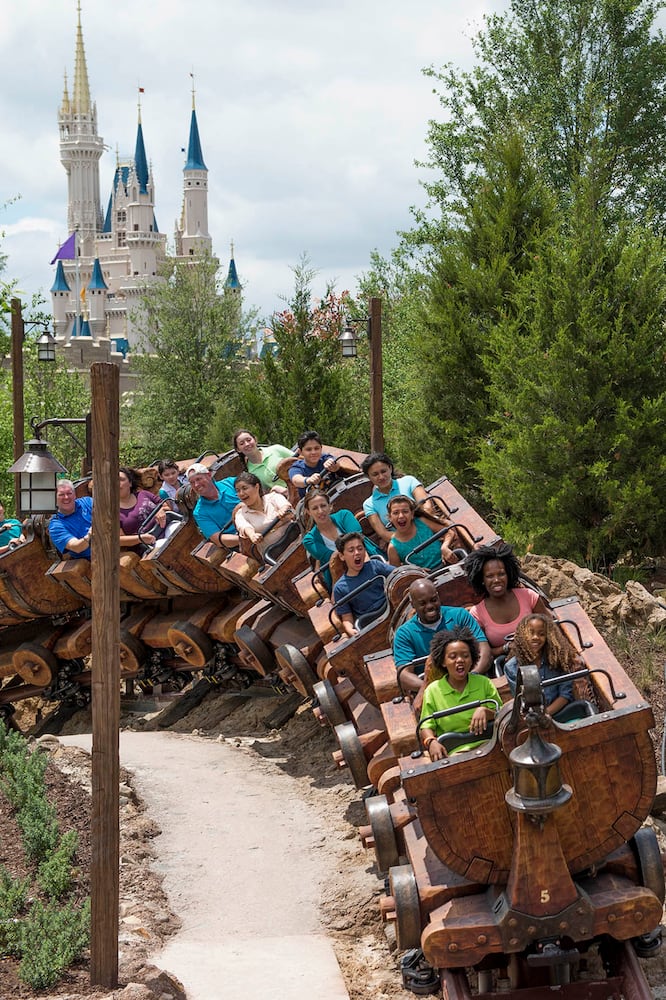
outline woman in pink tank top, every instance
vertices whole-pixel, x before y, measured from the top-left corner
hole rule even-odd
[[[470,585],[483,599],[471,608],[470,612],[484,630],[494,657],[505,652],[506,636],[513,634],[522,617],[533,611],[547,611],[536,591],[520,586],[520,565],[510,545],[502,544],[496,547],[482,546],[471,552],[464,563]]]

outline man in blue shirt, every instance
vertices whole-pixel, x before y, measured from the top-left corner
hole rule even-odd
[[[76,497],[74,486],[71,480],[61,479],[57,483],[56,496],[57,512],[51,517],[48,530],[52,542],[60,554],[67,557],[91,559],[90,543],[92,531],[93,498],[89,496]]]
[[[430,580],[423,578],[412,583],[409,589],[409,597],[415,612],[414,616],[397,628],[393,642],[393,654],[396,668],[428,656],[432,639],[437,632],[451,629],[456,626],[467,626],[479,642],[482,653],[474,672],[487,673],[492,661],[490,646],[482,629],[465,608],[441,606],[437,589]],[[401,682],[404,689],[415,692],[421,689],[424,664],[412,670],[404,669],[401,674]]]
[[[345,571],[335,584],[333,590],[333,600],[335,604],[342,602],[336,610],[340,616],[344,632],[349,636],[355,636],[359,630],[354,623],[360,616],[382,611],[386,603],[385,585],[384,580],[394,570],[391,565],[381,561],[368,559],[362,534],[358,532],[349,532],[336,538],[336,545],[345,566]],[[346,601],[347,595],[368,581],[373,581],[365,590]]]
[[[193,463],[186,471],[188,482],[199,498],[194,508],[193,515],[199,529],[206,539],[221,547],[230,548],[238,547],[238,539],[232,520],[233,511],[239,502],[235,489],[235,477],[230,477],[220,480],[213,480],[211,470],[202,463]]]

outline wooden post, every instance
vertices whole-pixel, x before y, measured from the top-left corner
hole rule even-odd
[[[90,975],[91,983],[114,989],[118,984],[119,852],[119,741],[120,695],[119,639],[120,617],[119,586],[119,481],[118,477],[119,403],[119,369],[114,363],[93,363],[90,370],[91,391],[92,453],[94,457],[94,496],[92,550],[92,763],[91,964]]]
[[[24,450],[24,379],[23,354],[24,326],[22,316],[22,306],[19,298],[11,298],[11,355],[12,389],[14,456],[14,462],[23,456]],[[20,473],[16,473],[14,490],[16,518],[22,519],[22,512],[20,506]]]
[[[371,451],[384,452],[383,405],[382,337],[381,321],[382,303],[381,298],[371,297],[370,302],[369,336],[370,346],[370,435]]]

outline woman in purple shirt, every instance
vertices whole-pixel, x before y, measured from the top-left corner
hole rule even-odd
[[[120,518],[120,545],[122,549],[133,551],[140,553],[142,544],[153,545],[156,540],[156,536],[153,532],[143,533],[139,539],[139,529],[147,517],[159,504],[159,499],[151,492],[141,489],[139,474],[133,469],[126,467],[119,468]],[[166,513],[163,509],[156,514],[155,522],[163,529],[166,523]]]

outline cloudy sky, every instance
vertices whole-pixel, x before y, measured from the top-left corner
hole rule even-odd
[[[314,291],[323,292],[326,282],[354,290],[356,277],[367,269],[372,249],[387,253],[397,244],[396,231],[410,227],[410,206],[425,203],[414,160],[424,158],[427,121],[438,116],[438,102],[421,70],[429,64],[470,65],[471,38],[486,12],[507,7],[502,0],[207,0],[188,3],[175,0],[82,0],[82,22],[92,98],[97,102],[99,130],[108,148],[100,164],[102,199],[105,210],[118,148],[121,156],[133,153],[137,118],[137,86],[143,86],[142,117],[147,154],[154,169],[157,223],[171,242],[182,199],[183,146],[187,145],[191,100],[191,71],[195,77],[197,113],[204,157],[209,170],[209,227],[215,250],[226,268],[232,238],[247,305],[255,304],[268,316],[294,286],[290,269],[305,251],[319,273]],[[57,113],[63,90],[63,70],[73,77],[77,0],[17,0],[3,4],[0,62],[2,78],[0,105],[0,202],[18,199],[0,212],[4,251],[10,256],[5,277],[17,278],[24,297],[40,289],[48,293],[55,270],[47,264],[66,236],[66,176],[59,160]]]

